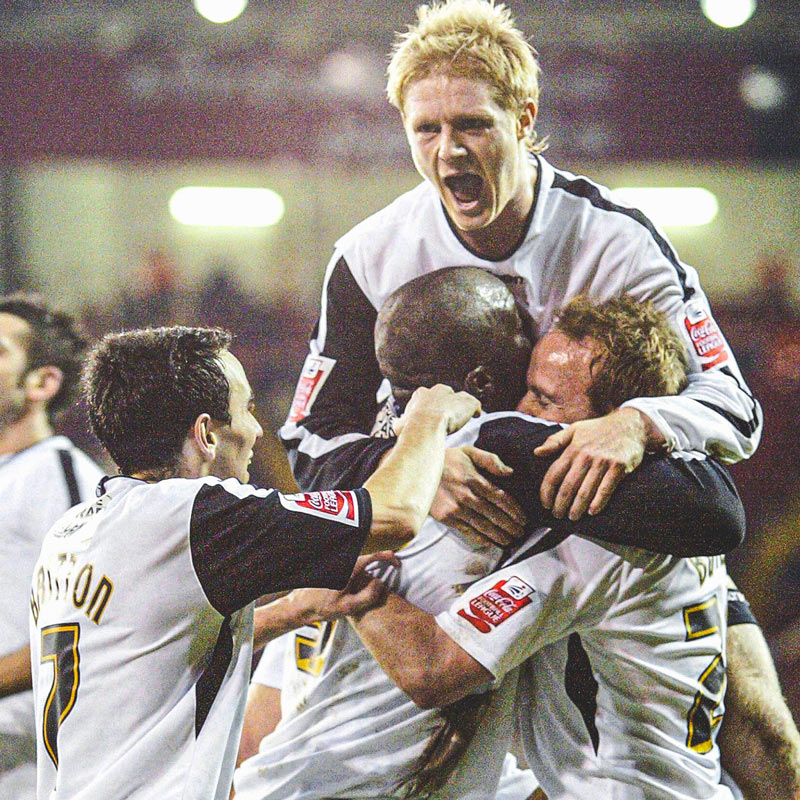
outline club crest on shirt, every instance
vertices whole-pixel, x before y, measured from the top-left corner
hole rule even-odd
[[[700,359],[703,371],[728,361],[728,350],[727,345],[723,337],[705,304],[698,301],[692,301],[686,305],[684,323],[695,351]]]
[[[306,359],[296,388],[289,417],[290,422],[299,422],[307,416],[318,394],[337,361],[324,356],[317,356],[309,354]]]
[[[358,504],[354,492],[350,491],[327,490],[329,491],[302,493],[290,495],[279,494],[279,499],[282,506],[288,510],[328,519],[334,519],[339,522],[355,527],[359,526]]]
[[[491,588],[469,601],[469,611],[459,608],[458,615],[466,620],[481,632],[486,633],[490,632],[492,628],[501,624],[522,608],[531,603],[531,596],[536,591],[515,575],[505,580],[499,581]]]

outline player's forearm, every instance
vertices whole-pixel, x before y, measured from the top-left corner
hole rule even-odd
[[[727,710],[720,737],[720,745],[722,752],[722,765],[734,779],[748,800],[800,800],[800,765],[797,742],[790,742],[793,723],[787,716],[767,717]]]
[[[440,481],[444,464],[445,440],[447,432],[447,420],[439,413],[418,413],[409,419],[398,437],[396,444],[384,458],[379,468],[364,484],[372,499],[372,529],[363,552],[379,549],[395,549],[406,543],[417,533],[428,513]]]
[[[727,645],[728,663],[728,685],[725,701],[726,709],[719,738],[723,765],[740,786],[748,800],[800,800],[800,735],[784,699],[769,649],[759,627],[750,623],[731,626]]]
[[[306,601],[309,596],[306,592],[291,591],[283,593],[283,596],[256,608],[254,612],[254,650],[258,650],[272,640],[281,635],[304,625],[320,621],[320,616],[317,610]]]
[[[572,533],[606,541],[684,557],[728,553],[742,542],[745,531],[744,509],[730,477],[723,467],[710,460],[687,460],[663,456],[646,456],[639,468],[618,487],[604,510],[595,517],[585,516],[575,523],[559,520],[554,527]],[[640,520],[647,518],[647,525],[643,527]]]
[[[492,680],[493,676],[450,638],[437,624],[434,616],[423,611],[396,594],[389,594],[384,605],[370,610],[356,618],[348,619],[367,648],[389,677],[418,705],[424,708],[440,707],[454,702],[471,693]]]
[[[30,656],[30,647],[26,646],[16,652],[0,657],[0,697],[12,695],[32,688],[32,682]]]

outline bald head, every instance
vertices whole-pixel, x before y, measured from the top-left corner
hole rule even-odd
[[[513,409],[525,391],[525,378],[531,347],[513,296],[503,282],[484,270],[470,267],[452,267],[425,274],[402,286],[390,296],[378,314],[375,331],[376,353],[381,372],[392,384],[396,401],[402,406],[416,387],[444,383],[457,390],[466,390],[478,397],[487,411]]]

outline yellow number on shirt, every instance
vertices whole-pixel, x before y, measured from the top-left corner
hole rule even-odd
[[[58,767],[58,751],[57,740],[60,727],[73,708],[77,695],[80,679],[79,663],[80,659],[78,646],[81,627],[77,624],[58,624],[43,628],[41,635],[41,664],[51,660],[53,664],[53,682],[45,701],[43,713],[43,741],[46,749],[55,766]]]
[[[314,635],[310,636],[300,633],[295,634],[295,657],[297,669],[310,675],[317,676],[322,672],[326,655],[326,646],[330,641],[336,626],[336,621],[328,622],[321,622],[313,623],[312,627],[317,629]]]
[[[686,742],[688,747],[698,753],[707,753],[713,748],[713,736],[724,715],[717,712],[723,700],[727,679],[724,659],[722,653],[718,653],[698,678],[701,688],[696,694],[691,708],[687,716],[688,729]],[[720,613],[715,596],[706,601],[683,609],[683,614],[687,641],[717,634],[721,628]]]

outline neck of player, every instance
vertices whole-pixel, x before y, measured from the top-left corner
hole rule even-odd
[[[497,217],[485,227],[471,230],[463,230],[453,226],[460,240],[474,253],[488,260],[499,261],[511,256],[522,242],[526,234],[535,199],[535,189],[537,170],[534,161],[528,161],[525,178],[521,180],[519,190],[509,201]]]

